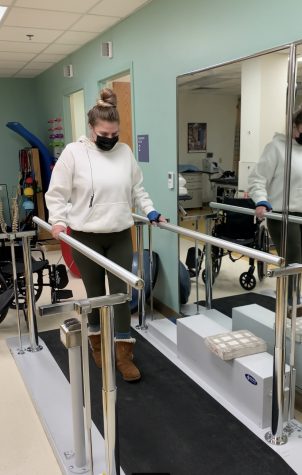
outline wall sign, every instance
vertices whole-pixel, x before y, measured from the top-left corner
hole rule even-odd
[[[138,161],[141,162],[149,162],[149,136],[147,135],[139,135],[137,136],[138,156]]]

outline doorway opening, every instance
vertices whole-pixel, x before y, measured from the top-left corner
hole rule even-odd
[[[125,71],[119,75],[112,77],[100,82],[100,88],[107,87],[113,90],[117,97],[117,102],[120,118],[120,141],[129,145],[129,146],[133,151],[133,127],[132,106],[131,83],[131,78],[130,71]]]
[[[72,141],[76,141],[81,136],[86,134],[86,119],[84,99],[84,90],[82,89],[69,95],[70,114],[71,120],[71,127]]]

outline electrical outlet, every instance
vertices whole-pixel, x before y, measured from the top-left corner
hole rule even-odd
[[[174,187],[174,182],[175,176],[174,172],[168,172],[168,189],[173,189]]]

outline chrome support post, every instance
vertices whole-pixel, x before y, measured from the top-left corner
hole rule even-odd
[[[14,237],[15,237],[12,233],[10,236],[9,234],[12,265],[13,277],[13,283],[14,289],[15,303],[17,315],[18,334],[19,340],[19,347],[17,351],[18,354],[25,354],[22,343],[20,312],[19,306],[18,289],[17,274],[16,267],[15,246],[15,241]]]
[[[284,445],[287,441],[287,436],[283,430],[284,400],[285,366],[285,347],[286,325],[287,294],[288,276],[277,276],[276,291],[276,310],[275,333],[275,343],[273,359],[273,370],[272,393],[272,416],[271,431],[265,434],[265,439],[270,443],[276,445]]]
[[[120,475],[120,470],[118,436],[117,411],[117,392],[115,374],[115,354],[114,329],[113,306],[104,306],[100,308],[101,338],[102,379],[103,418],[104,424],[104,431],[106,458],[106,475]]]
[[[154,314],[153,290],[153,252],[152,231],[152,226],[148,226],[148,237],[149,257],[149,266],[150,294],[150,312],[151,320],[153,320]]]
[[[73,433],[75,457],[74,461],[75,465],[74,469],[84,467],[86,463],[85,437],[83,408],[82,385],[81,355],[80,347],[75,347],[68,350],[69,369],[70,379],[70,386],[71,390],[73,421]],[[73,472],[73,467],[69,469]]]
[[[71,458],[71,455],[74,456],[74,463],[68,467],[71,472],[79,474],[89,472],[93,475],[93,471],[89,469],[87,463],[85,437],[85,430],[83,406],[83,385],[81,359],[81,324],[79,320],[75,318],[68,318],[60,327],[60,337],[61,341],[68,350],[69,369],[70,381],[71,399],[73,438],[73,452],[65,452],[65,457]]]
[[[137,250],[138,256],[138,269],[137,274],[139,279],[144,280],[144,244],[143,229],[144,223],[140,221],[135,223],[136,227]],[[139,323],[136,328],[143,330],[146,330],[148,327],[146,323],[145,302],[145,293],[143,288],[138,290],[138,313]]]
[[[212,271],[213,273],[212,260],[212,246],[210,243],[206,243],[205,246],[205,279],[206,301],[206,309],[209,310],[212,308],[212,286],[213,278]],[[211,234],[211,229],[210,218],[206,218],[206,234],[209,235]]]
[[[291,325],[290,351],[290,355],[289,359],[290,369],[289,395],[288,414],[288,423],[294,418],[295,402],[296,378],[295,360],[296,338],[296,327],[297,305],[297,300],[299,293],[297,289],[299,279],[297,275],[295,275],[291,278],[293,279],[292,300]],[[302,275],[300,273],[299,277]]]
[[[88,319],[87,315],[91,312],[91,306],[88,300],[84,304],[82,300],[80,307],[79,305],[76,309],[77,313],[81,315],[81,335],[82,357],[83,391],[84,389],[85,415],[85,424],[86,434],[88,446],[88,465],[90,468],[91,475],[93,475],[93,459],[92,436],[91,429],[92,431],[91,410],[90,381],[89,361],[88,340],[88,332],[87,328],[88,324]]]
[[[24,264],[24,271],[26,290],[27,315],[29,330],[29,335],[30,345],[26,351],[35,352],[42,350],[42,346],[38,344],[38,336],[36,316],[35,297],[34,292],[34,288],[32,274],[32,264],[30,248],[30,238],[27,236],[23,236],[22,239],[23,252]]]
[[[199,286],[198,277],[199,277],[198,273],[199,263],[198,246],[198,242],[199,241],[195,240],[195,275],[196,295],[196,314],[200,313],[199,312]],[[198,232],[198,218],[196,215],[195,220],[195,231]]]
[[[286,136],[287,138],[285,146],[285,157],[284,170],[283,191],[282,222],[281,237],[281,255],[286,259],[287,249],[288,221],[289,208],[290,188],[291,170],[292,148],[293,122],[293,118],[295,95],[296,73],[296,45],[291,43],[290,47],[288,67],[288,87],[287,100],[286,123]]]

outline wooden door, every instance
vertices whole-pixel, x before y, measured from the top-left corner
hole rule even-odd
[[[133,151],[132,128],[132,117],[131,94],[131,87],[130,82],[117,81],[113,81],[112,88],[115,93],[117,97],[117,102],[120,118],[120,141],[129,145]],[[131,230],[133,249],[135,251],[137,250],[136,241],[135,226],[133,226]]]
[[[120,141],[129,145],[133,151],[132,130],[132,118],[131,95],[131,89],[130,82],[113,81],[112,86],[113,90],[117,96],[117,100],[118,108],[120,116]]]

